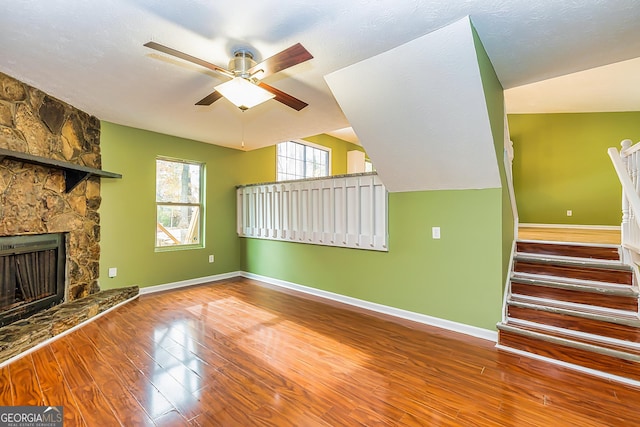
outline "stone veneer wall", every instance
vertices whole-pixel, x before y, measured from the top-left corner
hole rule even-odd
[[[91,178],[84,181],[67,194],[65,190],[63,171],[5,160],[0,163],[0,236],[65,232],[67,236],[67,283],[66,300],[74,300],[98,291],[100,223],[98,209],[101,203],[99,178]],[[0,73],[0,147],[39,156],[97,168],[101,168],[100,146],[100,123],[98,119],[17,80]]]

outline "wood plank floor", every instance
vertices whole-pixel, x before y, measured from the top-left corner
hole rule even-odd
[[[592,426],[635,425],[638,421],[640,390],[497,350],[491,342],[405,321],[401,322],[289,292],[283,292],[244,278],[157,294],[146,295],[0,369],[0,405],[64,405],[65,426],[376,426],[519,426]]]
[[[621,241],[620,230],[574,228],[538,227],[519,226],[518,231],[518,238],[525,240],[537,240],[565,242],[609,244],[619,245]]]

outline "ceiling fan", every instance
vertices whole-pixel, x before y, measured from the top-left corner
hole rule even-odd
[[[257,64],[253,59],[253,55],[248,49],[241,49],[233,52],[233,57],[230,61],[227,69],[158,43],[151,41],[143,45],[144,46],[202,66],[232,79],[215,87],[215,91],[195,104],[208,106],[223,96],[227,98],[244,111],[253,106],[272,98],[298,111],[304,109],[308,104],[284,92],[261,81],[263,79],[271,75],[313,58],[311,54],[299,43],[292,46]],[[248,92],[252,92],[256,95],[263,95],[255,100],[235,100],[230,92],[234,85]]]

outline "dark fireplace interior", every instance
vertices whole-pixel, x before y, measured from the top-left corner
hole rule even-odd
[[[65,286],[65,265],[66,261],[64,237],[64,233],[52,233],[48,234],[0,237],[0,327],[29,316],[39,311],[58,304],[64,300]]]

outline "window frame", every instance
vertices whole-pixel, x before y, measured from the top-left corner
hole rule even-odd
[[[198,161],[159,155],[155,157],[155,172],[154,177],[155,183],[154,187],[155,191],[154,201],[155,205],[154,250],[156,252],[161,252],[196,249],[201,249],[205,247],[205,193],[205,185],[206,163]],[[162,202],[158,201],[158,161],[177,163],[199,166],[200,170],[199,177],[199,203],[185,202]],[[196,243],[180,244],[176,244],[164,246],[158,246],[158,206],[181,207],[198,207],[199,212],[198,225],[198,231],[199,241]]]
[[[319,150],[327,152],[327,175],[322,177],[330,177],[332,174],[332,149],[329,147],[302,140],[292,139],[291,140],[283,141],[277,144],[275,148],[276,149],[275,164],[275,174],[276,182],[282,182],[294,180],[306,179],[310,179],[315,177],[302,177],[279,180],[278,161],[279,160],[278,147],[280,144],[289,142],[301,145],[304,147],[310,147]],[[307,162],[303,160],[303,165]]]

